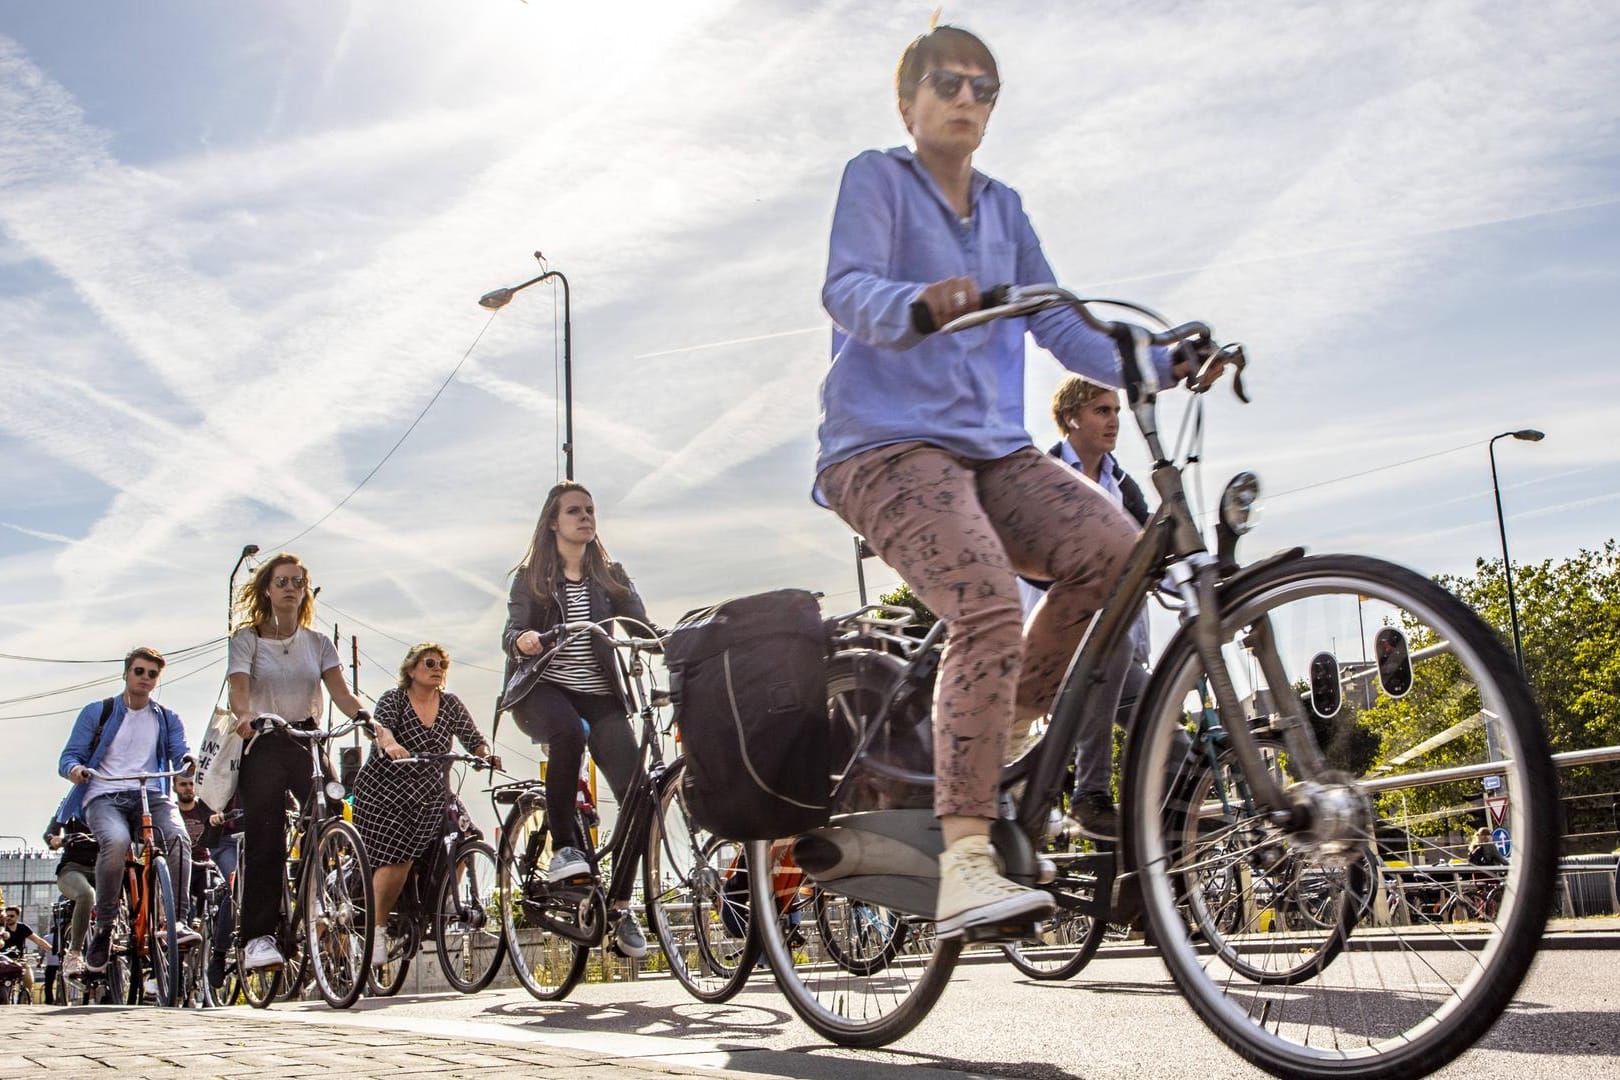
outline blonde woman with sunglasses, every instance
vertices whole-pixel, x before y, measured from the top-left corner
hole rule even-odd
[[[228,682],[230,707],[245,745],[239,773],[237,800],[243,814],[244,852],[240,872],[245,875],[239,933],[244,943],[244,966],[251,969],[278,965],[284,962],[274,937],[279,917],[279,876],[286,874],[285,803],[288,792],[300,799],[307,798],[310,764],[308,749],[290,735],[276,730],[257,735],[251,723],[261,714],[275,714],[295,725],[315,722],[324,712],[321,689],[324,684],[334,706],[348,718],[364,717],[365,711],[345,684],[340,659],[332,639],[313,630],[314,590],[307,570],[297,556],[284,552],[260,565],[235,598],[239,623],[229,642]]]
[[[400,664],[398,686],[383,693],[376,702],[376,736],[368,761],[354,780],[354,818],[373,868],[373,890],[379,927],[384,924],[405,883],[413,862],[444,834],[448,790],[443,766],[432,762],[397,763],[399,759],[449,753],[456,738],[468,753],[489,759],[496,768],[502,766],[459,697],[444,689],[450,665],[447,651],[437,643],[427,642],[412,646]],[[373,965],[387,963],[387,945],[380,930],[373,942]]]

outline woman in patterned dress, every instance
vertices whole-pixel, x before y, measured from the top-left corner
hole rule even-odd
[[[459,698],[443,689],[450,661],[444,647],[431,642],[414,645],[402,660],[398,687],[388,690],[377,700],[374,721],[378,728],[371,755],[355,780],[354,818],[372,864],[375,905],[380,925],[394,906],[414,861],[443,835],[448,790],[443,766],[429,762],[396,764],[396,759],[450,753],[453,736],[473,755],[489,758],[495,769],[502,765]],[[373,964],[386,963],[386,943],[379,932],[373,943]]]
[[[612,647],[595,635],[581,633],[551,654],[537,684],[511,705],[516,726],[548,751],[547,815],[555,853],[547,872],[554,884],[593,873],[574,814],[575,784],[587,746],[617,799],[623,798],[639,766],[639,746],[628,717],[633,708],[615,662]],[[595,507],[590,492],[577,482],[563,481],[549,491],[524,559],[514,574],[503,644],[512,666],[545,651],[542,634],[566,621],[625,619],[633,634],[653,633],[644,605],[623,568],[611,560],[597,534]],[[615,949],[637,960],[648,951],[644,934],[627,904],[619,903],[610,914]]]

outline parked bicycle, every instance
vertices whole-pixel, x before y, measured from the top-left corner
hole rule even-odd
[[[500,928],[501,909],[497,887],[498,874],[495,850],[483,840],[460,802],[446,788],[444,836],[412,864],[393,911],[380,920],[389,962],[369,967],[370,992],[378,996],[392,996],[400,990],[413,959],[428,940],[433,942],[442,972],[451,986],[462,993],[474,993],[490,985],[506,955],[507,941]],[[446,771],[459,762],[479,771],[493,768],[490,761],[470,754],[448,753],[391,759],[395,764],[430,763],[442,765]]]
[[[1247,1060],[1280,1076],[1404,1078],[1437,1069],[1472,1045],[1505,1010],[1531,963],[1547,916],[1556,865],[1556,783],[1542,721],[1524,681],[1495,634],[1468,608],[1430,579],[1377,559],[1287,551],[1244,567],[1236,559],[1237,538],[1250,530],[1258,480],[1240,473],[1222,495],[1213,552],[1204,544],[1182,472],[1202,449],[1202,397],[1194,397],[1174,453],[1167,452],[1158,433],[1156,380],[1147,349],[1210,336],[1200,323],[1151,332],[1098,318],[1087,302],[1051,285],[1014,289],[1005,303],[952,321],[946,332],[1065,305],[1120,343],[1128,401],[1151,454],[1161,504],[1135,547],[1124,574],[1074,656],[1041,741],[1003,770],[1002,789],[1012,816],[997,822],[993,837],[1011,879],[1053,888],[1035,853],[1071,761],[1086,693],[1121,647],[1140,607],[1169,575],[1181,625],[1160,657],[1126,746],[1122,771],[1123,868],[1112,888],[1135,879],[1147,925],[1180,991],[1217,1035]],[[756,922],[779,985],[797,1013],[822,1035],[844,1045],[882,1045],[915,1026],[941,993],[964,942],[931,937],[941,837],[930,808],[850,812],[794,841],[794,859],[822,891],[888,909],[909,931],[889,963],[864,976],[833,963],[796,963],[781,919]],[[1474,927],[1375,925],[1375,828],[1406,796],[1467,807],[1489,776],[1510,796],[1514,851],[1496,918]],[[1274,947],[1267,930],[1223,921],[1207,890],[1222,876],[1253,898],[1254,855],[1293,858],[1303,879],[1321,875],[1333,894],[1335,957],[1311,959],[1306,977],[1289,985],[1247,977],[1235,966]],[[1334,641],[1358,641],[1362,616],[1399,632],[1379,663],[1396,677],[1376,705],[1388,718],[1382,767],[1369,770],[1326,759],[1297,690],[1323,652],[1331,682],[1359,677],[1333,655]],[[859,648],[833,656],[830,710],[858,717],[863,740],[841,782],[872,772],[927,790],[932,776],[881,761],[868,746],[902,727],[926,724],[926,708],[906,682],[914,661]],[[1206,707],[1218,718],[1229,746],[1213,760],[1190,750],[1190,737]],[[768,903],[769,844],[749,844],[755,911]],[[1244,354],[1227,345],[1191,381],[1196,396],[1207,391],[1215,362],[1231,365],[1240,399]],[[1268,754],[1259,731],[1271,731],[1284,752]],[[865,614],[857,612],[840,624],[855,631]],[[1445,754],[1429,753],[1444,732]]]
[[[189,762],[185,768],[159,772],[138,772],[120,777],[85,768],[91,778],[112,782],[135,782],[141,798],[141,821],[138,836],[133,838],[125,863],[123,887],[128,914],[128,934],[125,950],[129,1004],[137,1004],[145,996],[147,979],[151,979],[154,1003],[168,1007],[177,1004],[181,974],[181,949],[176,892],[168,860],[158,839],[151,815],[148,781],[189,774],[193,767]],[[108,981],[91,979],[91,983]]]
[[[371,870],[358,831],[342,818],[340,807],[345,793],[339,781],[325,779],[321,753],[326,744],[360,729],[370,730],[370,720],[351,721],[328,731],[290,724],[282,717],[265,713],[252,722],[257,730],[277,729],[305,742],[311,759],[310,787],[289,833],[287,872],[280,879],[280,919],[275,937],[284,962],[270,967],[250,968],[244,963],[239,917],[235,922],[235,958],[244,996],[255,1008],[265,1008],[280,994],[297,995],[310,978],[332,1008],[349,1008],[366,985],[374,923]],[[238,869],[234,896],[239,914],[244,875]]]

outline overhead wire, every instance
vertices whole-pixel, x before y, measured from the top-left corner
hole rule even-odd
[[[293,536],[274,546],[272,550],[284,551],[294,542],[313,531],[340,509],[374,477],[416,428],[459,372],[493,322],[497,312],[491,312],[490,317],[476,335],[454,367],[403,433],[376,464],[349,493],[317,520]]]
[[[41,691],[6,699],[0,699],[0,706],[19,704],[80,691],[94,687],[123,681],[124,674],[121,670],[118,674],[88,680],[52,690]],[[219,639],[209,648],[189,651],[181,661],[191,659],[217,649],[225,639]],[[124,664],[123,658],[108,663]]]
[[[74,664],[87,665],[123,663],[125,656],[103,659],[52,658],[21,655],[0,652],[0,660],[4,660],[50,664]],[[226,640],[223,636],[167,652],[164,656],[169,659],[180,657]]]
[[[210,669],[227,657],[216,655],[203,664],[182,673],[167,677],[160,683],[160,688],[168,686]],[[29,714],[0,715],[0,722],[15,720],[30,719],[76,714],[82,711],[83,706],[72,708]],[[115,678],[122,682],[122,675]],[[112,680],[100,680],[101,683]]]

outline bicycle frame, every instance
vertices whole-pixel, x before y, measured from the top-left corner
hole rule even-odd
[[[139,992],[139,978],[153,958],[157,943],[150,938],[150,905],[155,902],[157,862],[159,858],[167,859],[157,847],[147,784],[151,779],[168,779],[189,773],[187,769],[116,776],[91,773],[104,781],[137,781],[141,804],[141,820],[138,839],[133,838],[125,859],[123,888],[129,897],[130,936],[129,951],[133,963],[130,975],[130,992],[131,997]],[[176,888],[175,902],[177,910],[183,903]],[[170,972],[170,979],[178,979],[179,971]]]

